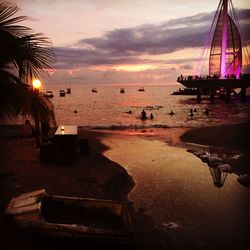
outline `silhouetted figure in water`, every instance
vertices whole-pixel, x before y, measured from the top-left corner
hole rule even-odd
[[[74,113],[78,113],[78,112],[75,108]]]
[[[144,120],[147,118],[147,115],[144,109],[143,109],[141,113],[141,119]]]
[[[169,113],[171,116],[175,114],[171,109],[171,112]]]
[[[197,109],[195,108],[194,107],[193,112],[197,112]]]
[[[193,111],[193,109],[191,109],[190,112],[190,116],[193,117],[194,116]]]
[[[130,114],[132,114],[132,111],[130,110],[127,112]]]
[[[150,115],[150,119],[153,119],[154,118],[152,112]]]
[[[204,112],[208,117],[209,115],[209,109],[207,107]]]

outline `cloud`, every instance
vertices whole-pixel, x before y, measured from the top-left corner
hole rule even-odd
[[[182,69],[189,70],[193,69],[193,67],[189,65],[185,64],[186,65],[183,65],[179,68]]]
[[[193,48],[198,48],[203,46],[214,15],[214,11],[209,13],[202,13],[192,16],[171,20],[158,24],[147,24],[131,28],[117,29],[107,32],[103,36],[91,38],[85,38],[78,41],[73,48],[67,48],[59,47],[54,49],[58,59],[56,68],[74,68],[84,66],[102,65],[151,63],[153,59],[145,59],[148,55],[149,57],[176,52],[181,50]],[[237,11],[241,25],[242,35],[246,44],[250,44],[250,9],[241,9]],[[183,59],[183,61],[180,60],[179,63],[185,63],[189,59]],[[172,63],[165,60],[165,63]]]

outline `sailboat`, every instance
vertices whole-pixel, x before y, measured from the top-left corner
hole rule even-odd
[[[219,4],[209,31],[209,34],[213,34],[209,58],[209,74],[205,76],[200,76],[199,74],[201,67],[205,60],[204,56],[207,45],[204,48],[202,52],[194,74],[186,77],[182,76],[178,77],[176,81],[188,88],[197,88],[197,101],[201,102],[201,89],[210,89],[210,98],[211,102],[214,102],[215,91],[222,88],[225,89],[227,102],[230,97],[231,90],[235,88],[241,88],[241,95],[243,100],[246,95],[246,88],[250,86],[250,74],[242,74],[242,46],[243,42],[239,31],[239,23],[231,0],[220,0]],[[246,55],[246,62],[248,63],[248,58]]]

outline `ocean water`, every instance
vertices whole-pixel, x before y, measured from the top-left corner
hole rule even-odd
[[[53,84],[47,87],[53,91],[54,96],[51,100],[54,105],[57,123],[62,124],[69,125],[73,124],[92,128],[111,129],[142,128],[159,127],[159,128],[172,127],[198,127],[206,125],[213,125],[237,123],[248,121],[250,116],[250,102],[243,103],[237,98],[233,97],[231,103],[227,103],[220,99],[216,100],[216,104],[210,104],[209,98],[204,96],[201,104],[197,104],[194,96],[186,96],[170,95],[173,91],[178,90],[179,86],[144,86],[145,92],[137,90],[142,86],[90,86],[73,84],[66,86]],[[146,111],[148,116],[153,112],[154,118],[153,120],[148,119],[143,122],[139,117],[143,108]],[[59,97],[59,90],[71,87],[72,92],[64,97]],[[195,107],[197,111],[191,118],[189,110]],[[209,108],[209,117],[204,112],[205,108]],[[120,93],[120,87],[125,88],[125,93]],[[94,87],[98,90],[97,94],[91,91]],[[172,116],[168,113],[172,110],[176,114]]]

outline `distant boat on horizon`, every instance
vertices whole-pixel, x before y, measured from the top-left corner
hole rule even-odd
[[[98,92],[96,88],[93,88],[92,91],[93,92],[95,93]]]
[[[48,98],[53,98],[54,96],[51,90],[48,90],[42,95]]]
[[[142,87],[137,90],[139,91],[145,91],[144,87]]]
[[[59,90],[59,96],[61,97],[65,97],[66,93],[65,90]]]
[[[67,88],[66,92],[67,94],[71,94],[71,88]]]
[[[120,93],[125,93],[125,89],[123,88],[121,88],[120,91]]]

